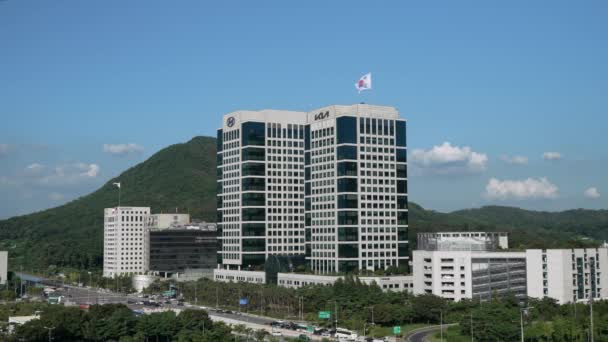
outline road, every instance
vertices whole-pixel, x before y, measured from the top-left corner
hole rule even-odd
[[[180,305],[176,303],[168,304],[163,304],[157,308],[134,303],[147,300],[136,296],[117,293],[104,289],[81,287],[60,283],[46,279],[41,279],[43,284],[57,286],[62,286],[63,290],[57,291],[57,295],[62,295],[66,297],[66,301],[74,305],[113,304],[119,303],[127,305],[130,309],[135,310],[151,309],[164,310],[170,309],[175,310],[193,309],[198,310],[206,310],[211,320],[216,321],[221,321],[227,324],[242,324],[252,329],[257,330],[264,329],[270,333],[280,331],[282,336],[291,337],[297,337],[301,334],[306,334],[313,340],[320,340],[323,338],[314,335],[287,329],[271,328],[270,323],[277,319],[252,314],[248,314],[232,311],[228,313],[212,308],[201,306],[188,304]]]
[[[412,331],[405,337],[405,341],[410,342],[426,342],[430,336],[434,334],[439,331],[440,331],[441,325],[432,326],[423,328],[416,329]],[[444,333],[448,326],[457,325],[455,324],[443,324]]]

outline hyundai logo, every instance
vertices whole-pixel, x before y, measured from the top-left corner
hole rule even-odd
[[[233,117],[229,117],[227,120],[227,126],[229,127],[233,127],[235,123],[235,118]]]

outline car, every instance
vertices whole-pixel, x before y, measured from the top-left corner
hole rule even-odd
[[[278,331],[272,331],[271,334],[273,336],[278,336],[278,337],[282,336],[282,332]]]

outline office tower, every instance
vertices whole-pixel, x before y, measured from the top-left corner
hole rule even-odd
[[[218,234],[221,239],[217,262],[230,269],[260,269],[268,255],[305,255],[308,266],[317,273],[346,273],[407,265],[408,257],[407,226],[408,222],[407,199],[406,125],[394,108],[361,104],[348,106],[329,106],[308,113],[267,110],[258,112],[240,111],[225,115],[222,129],[218,130]]]
[[[399,118],[396,108],[361,104],[348,106],[329,106],[308,113],[307,118],[305,149],[305,201],[306,257],[312,270],[318,273],[347,273],[362,270],[384,269],[391,266],[407,265],[408,255],[407,229],[408,225],[406,126],[405,120]]]
[[[260,269],[269,255],[304,255],[304,138],[306,113],[298,112],[265,110],[260,112],[246,111],[233,112],[224,116],[222,129],[218,129],[217,142],[217,162],[218,178],[217,217],[219,246],[218,251],[218,262],[230,269]]]
[[[144,274],[144,223],[150,212],[150,207],[115,207],[115,208],[104,208],[104,256],[103,277],[114,277],[118,275],[123,275]]]

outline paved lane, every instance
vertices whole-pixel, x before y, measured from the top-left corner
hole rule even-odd
[[[439,324],[435,326],[428,327],[416,329],[410,332],[404,339],[408,342],[426,342],[429,337],[437,332],[439,332],[441,327]],[[444,332],[449,326],[453,326],[457,324],[444,324],[443,326]]]

